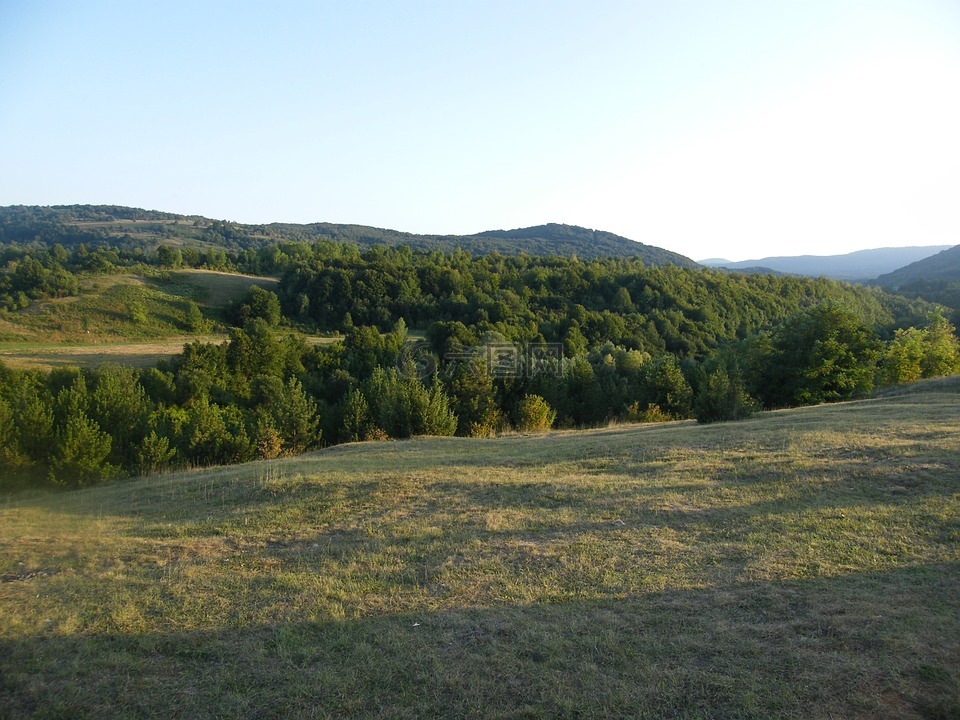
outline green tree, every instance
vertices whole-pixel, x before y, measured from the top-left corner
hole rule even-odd
[[[522,432],[545,432],[551,428],[556,418],[556,413],[542,397],[538,395],[526,394],[518,405],[516,428]]]
[[[923,330],[924,340],[924,354],[921,364],[923,377],[937,377],[949,375],[960,372],[960,343],[955,333],[955,329],[940,312],[934,312],[929,317],[928,326]]]
[[[299,454],[320,444],[321,435],[318,429],[319,421],[317,404],[305,393],[299,380],[291,377],[284,386],[275,420],[276,425],[287,451],[293,454]]]
[[[643,406],[656,405],[664,412],[676,418],[688,418],[692,411],[693,391],[682,371],[676,358],[671,355],[666,355],[644,364],[640,367],[641,387],[639,402]]]
[[[42,462],[47,459],[54,437],[54,415],[52,407],[53,403],[49,396],[38,389],[35,384],[24,378],[12,388],[13,394],[10,404],[16,418],[15,426],[16,446],[32,460]]]
[[[735,365],[732,370],[722,362],[709,371],[705,371],[693,404],[693,413],[698,422],[705,423],[743,419],[753,414],[756,409],[756,403],[747,393],[739,370]]]
[[[176,456],[176,451],[166,436],[158,435],[155,430],[151,430],[136,447],[136,469],[142,475],[157,473],[167,468]]]
[[[145,423],[151,409],[145,390],[140,384],[133,369],[116,366],[103,366],[96,375],[94,391],[90,394],[89,415],[112,439],[112,461],[130,467],[135,467],[136,445],[143,439]]]
[[[196,302],[192,300],[187,300],[185,304],[184,315],[184,327],[191,332],[202,332],[208,328],[208,324]]]
[[[157,247],[158,260],[161,266],[177,269],[183,267],[184,262],[182,253],[180,249],[164,245]]]
[[[116,469],[107,462],[111,447],[111,437],[101,430],[98,425],[83,412],[72,412],[61,429],[57,432],[49,464],[51,481],[61,485],[75,487],[92,484],[109,478],[115,475]]]
[[[500,430],[505,420],[498,406],[495,387],[492,378],[487,371],[486,363],[478,360],[458,362],[454,368],[452,377],[448,378],[445,383],[448,393],[452,399],[454,410],[458,418],[457,434],[464,436],[488,437]]]
[[[786,407],[844,400],[872,389],[878,361],[881,355],[881,345],[872,332],[858,316],[834,303],[824,303],[796,314],[773,332],[764,356],[751,358],[756,378],[757,393],[768,407]]]
[[[240,323],[244,324],[251,319],[259,319],[263,321],[271,328],[275,328],[279,323],[282,317],[281,308],[278,296],[274,293],[254,284],[249,291],[245,302],[241,307],[239,315]]]
[[[348,393],[343,402],[340,411],[342,419],[342,436],[346,442],[355,442],[365,439],[371,430],[370,423],[370,410],[369,405],[361,389],[355,389]]]
[[[15,421],[13,412],[8,402],[0,396],[0,459],[13,459],[18,453]]]
[[[438,436],[453,435],[457,428],[457,418],[450,406],[450,401],[436,377],[429,388],[424,385],[411,366],[399,372],[395,367],[388,370],[377,368],[363,387],[363,393],[370,404],[371,415],[378,427],[391,437],[404,438],[416,435],[433,435]]]
[[[923,365],[925,357],[925,341],[924,332],[913,327],[897,330],[894,338],[887,347],[881,365],[881,381],[890,384],[898,384],[916,381],[923,377]]]

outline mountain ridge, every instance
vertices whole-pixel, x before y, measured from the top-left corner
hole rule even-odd
[[[960,245],[957,245],[880,276],[876,278],[876,284],[885,287],[899,287],[918,281],[960,281]]]
[[[840,280],[861,281],[873,279],[934,255],[951,247],[947,245],[930,246],[890,247],[870,249],[835,255],[776,256],[733,262],[720,258],[700,260],[700,264],[711,267],[742,271],[762,271],[765,267],[775,272],[799,275],[822,276]]]
[[[540,256],[577,256],[584,259],[605,257],[638,258],[651,265],[675,265],[688,268],[700,267],[693,260],[678,253],[603,231],[556,223],[506,230],[490,230],[469,235],[421,234],[364,225],[325,222],[248,224],[213,219],[198,215],[186,215],[112,205],[76,205],[30,206],[0,206],[0,243],[27,243],[38,241],[48,244],[117,244],[121,242],[143,247],[155,247],[160,244],[191,244],[238,249],[254,249],[276,242],[348,242],[363,248],[405,245],[424,251],[462,249],[478,254],[498,253],[513,255],[524,253]]]

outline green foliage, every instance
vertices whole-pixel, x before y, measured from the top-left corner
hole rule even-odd
[[[162,245],[157,248],[158,263],[163,267],[168,267],[173,269],[177,269],[182,267],[184,263],[183,259],[183,255],[180,249],[166,245]]]
[[[18,454],[17,437],[13,411],[7,401],[2,397],[0,397],[0,460],[6,459],[10,460]]]
[[[136,373],[131,369],[114,366],[104,366],[95,376],[95,387],[89,398],[89,414],[112,439],[114,451],[111,459],[118,464],[129,463],[134,448],[142,438],[150,406],[146,392],[139,382]]]
[[[881,345],[872,332],[856,315],[836,304],[825,303],[806,310],[792,317],[771,333],[769,343],[755,346],[755,354],[750,359],[754,391],[767,407],[783,407],[845,400],[872,389],[878,361],[881,355]]]
[[[501,429],[505,420],[497,402],[496,389],[492,378],[487,371],[486,363],[475,359],[457,361],[449,378],[445,378],[444,386],[452,401],[453,408],[458,418],[457,434],[464,436],[479,437],[490,437]]]
[[[457,418],[439,381],[435,378],[429,387],[425,386],[417,375],[411,364],[400,370],[393,368],[386,370],[378,367],[364,385],[363,392],[370,405],[370,414],[377,426],[390,437],[401,438],[423,435],[443,436],[454,434],[457,428]]]
[[[101,430],[98,424],[81,411],[71,410],[71,413],[57,433],[49,464],[51,480],[57,484],[72,487],[79,487],[103,481],[115,475],[117,469],[107,462],[112,444],[110,436]]]
[[[357,388],[347,394],[341,406],[340,411],[342,422],[342,437],[345,442],[354,442],[366,439],[371,431],[371,424],[370,407],[362,391]]]
[[[279,324],[282,317],[279,299],[276,294],[256,285],[252,285],[244,302],[241,306],[238,313],[238,320],[241,325],[253,319],[263,320],[269,328],[274,328]]]
[[[881,370],[881,380],[887,384],[896,384],[916,381],[923,377],[923,370],[922,366],[926,353],[924,331],[911,327],[896,330],[895,337],[887,347],[883,360]]]
[[[682,371],[676,358],[672,356],[664,356],[642,366],[641,375],[644,386],[641,397],[641,404],[658,406],[662,411],[673,417],[680,418],[689,417],[692,410],[693,391]]]
[[[209,401],[206,397],[201,397],[187,409],[187,423],[183,431],[182,441],[183,454],[188,461],[197,465],[227,464],[251,460],[255,455],[255,447],[248,434],[241,414],[236,406],[222,407]]]
[[[769,407],[845,399],[866,391],[875,379],[897,382],[960,371],[960,355],[954,329],[941,315],[922,321],[930,306],[873,289],[803,278],[730,275],[626,258],[548,257],[472,253],[454,249],[361,246],[398,240],[388,232],[335,226],[258,228],[192,218],[189,223],[144,211],[79,207],[15,211],[13,225],[0,223],[0,239],[27,238],[28,245],[0,245],[0,303],[9,309],[33,302],[42,312],[17,313],[16,321],[41,333],[59,327],[71,340],[85,334],[157,337],[212,328],[203,311],[237,309],[229,343],[190,342],[178,357],[140,373],[112,369],[0,375],[0,451],[38,471],[82,465],[76,437],[110,438],[105,472],[152,472],[166,467],[234,462],[297,453],[333,442],[429,434],[494,435],[512,421],[522,430],[696,417],[702,421],[741,418],[753,410],[753,396]],[[548,227],[482,235],[489,243],[592,240],[599,247],[612,238],[580,228]],[[485,343],[514,344],[522,359],[516,376],[502,377],[469,351]],[[345,332],[344,339],[314,346],[284,329],[282,311],[302,325]],[[140,238],[118,241],[112,229],[95,236],[80,226],[89,221],[106,228],[122,214],[125,233],[133,222]],[[526,351],[546,343],[563,349],[563,355],[536,369]],[[172,268],[232,268],[282,275],[280,280]],[[73,291],[71,281],[95,291],[67,304],[56,297]],[[151,278],[104,275],[124,267],[147,271]],[[407,326],[426,337],[426,344],[413,344]]]
[[[661,409],[659,405],[653,404],[649,404],[642,410],[639,402],[634,402],[628,408],[622,420],[633,423],[653,423],[668,422],[676,419]]]
[[[171,445],[169,438],[163,435],[158,435],[155,430],[151,430],[143,439],[136,449],[136,469],[142,475],[150,474],[162,471],[170,465],[176,456],[176,450]]]
[[[937,377],[949,375],[960,372],[960,343],[955,333],[955,328],[938,312],[929,316],[929,324],[924,330],[924,354],[921,364],[923,377]]]
[[[15,439],[17,448],[29,458],[38,462],[46,461],[53,439],[54,418],[53,407],[53,398],[27,376],[22,376],[19,381],[11,385],[8,390],[10,394],[10,405],[16,419]]]
[[[192,332],[203,332],[209,329],[209,323],[204,317],[199,307],[195,301],[191,300],[187,300],[184,306],[184,328]]]
[[[714,368],[704,371],[699,390],[696,395],[692,413],[699,423],[739,420],[751,416],[757,409],[757,404],[747,393],[739,368],[735,365],[731,368],[725,363],[718,363]]]
[[[518,406],[516,428],[522,432],[545,432],[551,428],[556,419],[556,413],[541,396],[528,394],[523,397]]]
[[[128,316],[131,323],[140,326],[145,325],[149,319],[146,311],[142,303],[135,301],[128,306]]]
[[[283,441],[285,449],[292,454],[298,454],[319,445],[320,439],[318,410],[316,402],[306,395],[300,382],[292,376],[284,386],[279,398],[274,416],[275,425]]]
[[[940,377],[960,372],[960,341],[956,336],[954,327],[938,312],[930,315],[927,327],[919,330],[913,327],[897,330],[894,338],[887,346],[881,366],[880,377],[883,382],[893,384],[909,382],[924,378]]]

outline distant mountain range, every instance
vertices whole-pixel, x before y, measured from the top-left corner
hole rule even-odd
[[[470,235],[421,235],[360,225],[324,223],[304,224],[278,223],[253,225],[118,206],[71,205],[67,206],[18,206],[0,207],[0,243],[60,243],[67,246],[79,243],[119,245],[123,244],[152,249],[161,244],[182,244],[223,247],[227,249],[253,249],[280,242],[308,242],[331,241],[352,243],[364,248],[380,245],[395,246],[404,245],[423,250],[466,250],[476,254],[488,253],[572,256],[588,259],[603,257],[639,258],[651,266],[675,265],[695,269],[698,263],[682,255],[607,232],[562,224],[550,224],[511,230],[493,230]]]
[[[221,248],[235,250],[255,249],[282,242],[345,242],[364,248],[405,245],[420,250],[466,250],[477,255],[498,252],[507,256],[522,253],[540,256],[577,256],[581,258],[638,258],[650,266],[674,265],[685,268],[712,267],[734,271],[819,276],[850,281],[874,281],[887,287],[903,286],[919,280],[960,280],[960,247],[936,246],[873,249],[832,256],[771,257],[735,262],[714,258],[697,263],[683,255],[604,231],[555,223],[510,230],[492,230],[469,235],[423,235],[362,225],[326,223],[296,224],[291,223],[249,224],[119,206],[70,205],[66,206],[0,206],[0,244],[60,243],[67,247],[81,243],[151,250],[162,244]]]
[[[950,245],[895,248],[882,248],[858,251],[842,255],[822,256],[807,255],[792,257],[773,257],[735,262],[719,259],[700,260],[700,264],[710,267],[752,272],[769,272],[830,278],[851,281],[866,281],[902,268],[949,249]]]
[[[896,289],[922,281],[927,282],[960,281],[960,244],[900,268],[892,272],[877,277],[874,283],[883,287]]]

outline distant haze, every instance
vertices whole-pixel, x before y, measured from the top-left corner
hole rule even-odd
[[[810,255],[791,257],[770,257],[734,262],[716,258],[700,260],[701,264],[713,267],[725,267],[731,269],[743,269],[766,268],[777,272],[800,275],[821,276],[846,280],[866,280],[875,278],[936,254],[951,247],[952,246],[936,246],[870,249],[839,255],[818,256]]]

